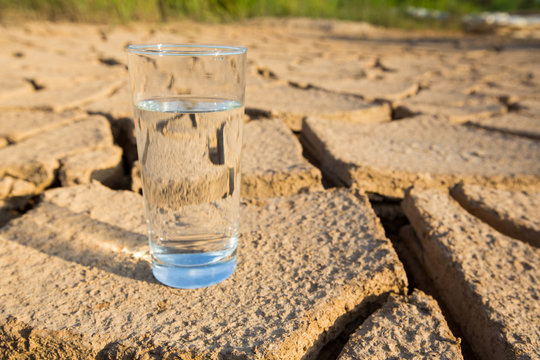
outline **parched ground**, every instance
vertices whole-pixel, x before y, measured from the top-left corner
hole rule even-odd
[[[0,252],[0,358],[195,359],[540,359],[540,44],[539,40],[386,30],[359,23],[298,19],[259,19],[238,24],[216,25],[187,22],[163,25],[104,26],[76,24],[28,23],[0,27]],[[159,284],[151,275],[124,47],[129,43],[159,43],[243,44],[248,50],[242,177],[241,231],[237,270],[231,278],[216,286],[198,290],[175,290]]]

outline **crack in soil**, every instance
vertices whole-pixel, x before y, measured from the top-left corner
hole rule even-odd
[[[400,200],[393,199],[389,200],[377,196],[377,201],[370,197],[370,201],[385,231],[386,236],[391,242],[405,270],[409,285],[409,295],[414,289],[418,289],[431,296],[436,300],[448,325],[454,336],[461,339],[461,349],[464,360],[479,360],[473,352],[469,343],[463,336],[458,324],[450,314],[445,304],[437,292],[433,282],[426,272],[424,268],[407,247],[401,239],[400,233],[401,229],[410,225],[409,221],[401,209]]]

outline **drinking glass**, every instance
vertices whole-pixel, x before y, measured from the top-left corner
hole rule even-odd
[[[132,94],[138,153],[154,278],[167,285],[179,288],[198,288],[213,285],[230,277],[235,269],[239,219],[240,169],[244,107],[246,47],[156,44],[152,45],[131,45],[127,47],[129,76]]]

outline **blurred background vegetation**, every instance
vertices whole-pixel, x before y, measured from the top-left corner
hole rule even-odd
[[[295,16],[325,18],[335,18],[348,20],[363,21],[382,26],[409,28],[424,27],[451,28],[458,24],[461,17],[466,14],[485,11],[540,12],[540,0],[371,0],[0,0],[0,20],[7,21],[11,18],[37,20],[61,20],[104,23],[124,23],[134,21],[161,22],[182,19],[217,22],[231,21],[261,16]],[[411,7],[433,10],[427,16],[420,20]]]

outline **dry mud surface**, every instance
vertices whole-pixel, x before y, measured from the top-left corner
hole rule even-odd
[[[102,26],[77,24],[27,23],[0,27],[0,180],[0,358],[195,359],[536,359],[540,357],[540,282],[539,223],[540,203],[540,43],[535,40],[408,32],[380,29],[361,23],[299,19],[258,19],[239,24],[216,25],[191,23],[156,25]],[[248,58],[242,175],[241,232],[238,269],[230,279],[207,289],[183,291],[169,288],[154,281],[150,269],[124,46],[133,43],[215,43],[248,46]],[[206,186],[203,178],[189,186]]]

